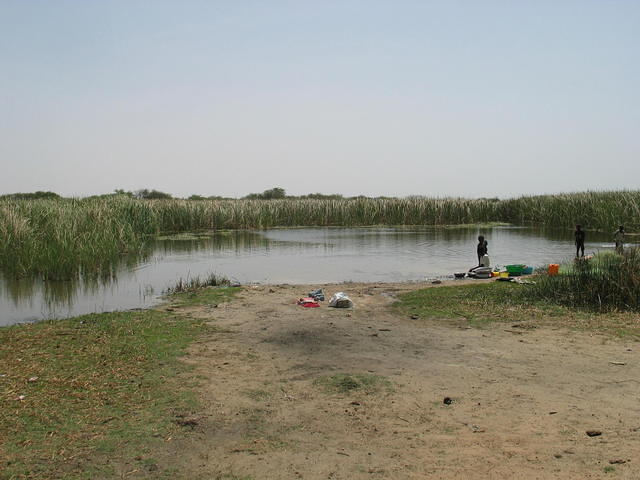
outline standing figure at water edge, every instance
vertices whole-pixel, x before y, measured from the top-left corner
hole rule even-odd
[[[615,249],[616,253],[623,253],[624,247],[624,239],[625,235],[624,226],[620,225],[618,230],[614,233]]]
[[[581,229],[581,225],[578,224],[574,233],[575,238],[576,252],[576,257],[579,257],[579,252],[581,252],[581,257],[584,257],[584,253],[585,245],[584,247],[585,239],[585,231]]]
[[[478,260],[478,266],[480,267],[485,266],[489,266],[488,249],[488,243],[485,239],[481,234],[478,238],[477,252]]]
[[[484,236],[478,236],[478,242],[477,249],[478,265],[469,269],[468,276],[475,278],[489,278],[490,274],[490,262],[488,254],[488,242],[484,238]]]

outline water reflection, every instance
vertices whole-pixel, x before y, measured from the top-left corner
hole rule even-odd
[[[157,301],[157,296],[181,278],[217,273],[242,282],[283,283],[322,283],[348,281],[388,282],[393,281],[413,281],[450,275],[455,271],[469,269],[476,261],[475,246],[477,234],[483,234],[489,243],[489,254],[494,264],[525,263],[533,266],[570,259],[574,252],[572,231],[515,227],[498,227],[482,229],[475,227],[439,228],[382,227],[378,228],[311,228],[184,234],[152,240],[140,254],[124,256],[112,271],[98,278],[87,278],[64,282],[52,282],[34,278],[17,280],[0,277],[0,325],[111,310],[146,307]],[[610,235],[596,235],[588,232],[586,252],[596,251],[611,243]]]

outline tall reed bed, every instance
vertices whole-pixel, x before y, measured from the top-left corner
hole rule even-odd
[[[640,190],[628,191],[587,192],[532,196],[527,196],[499,201],[497,214],[504,221],[517,224],[537,224],[549,226],[570,227],[576,224],[581,224],[588,229],[613,230],[619,225],[625,225],[628,230],[636,230],[640,228]]]
[[[432,199],[415,197],[399,199],[372,199],[366,198],[331,200],[303,199],[191,201],[178,200],[168,201],[150,201],[145,203],[156,218],[161,229],[165,231],[185,231],[199,229],[234,229],[300,226],[344,226],[454,224],[491,221],[496,213],[496,202],[488,200],[446,199]]]
[[[640,311],[640,248],[627,248],[622,255],[611,252],[601,253],[589,260],[584,259],[576,260],[573,264],[565,266],[559,275],[554,276],[542,275],[536,278],[536,283],[522,290],[523,295],[530,298],[541,299],[564,305],[576,307],[584,307],[598,311],[623,310],[629,310]]]
[[[640,191],[620,191],[616,192],[595,192],[523,197],[509,200],[419,197],[389,198],[245,200],[221,200],[199,201],[177,200],[137,200],[122,196],[82,199],[0,200],[0,271],[17,276],[38,273],[52,279],[66,279],[81,275],[96,275],[108,272],[124,253],[137,252],[144,247],[146,238],[161,232],[181,232],[208,229],[241,229],[304,226],[438,225],[489,222],[531,223],[561,227],[569,227],[579,222],[589,229],[613,229],[619,224],[625,224],[628,230],[640,228]]]
[[[31,274],[41,274],[50,279],[70,279],[80,274],[91,275],[108,273],[115,263],[126,253],[137,253],[144,245],[145,235],[159,230],[156,221],[147,206],[124,199],[98,200],[10,200],[0,202],[0,269],[5,273],[16,276]]]
[[[436,225],[493,222],[507,222],[517,224],[535,224],[556,227],[569,228],[579,223],[589,229],[612,230],[622,223],[630,230],[640,229],[640,191],[613,191],[609,192],[586,192],[554,195],[528,196],[504,200],[490,199],[440,198],[415,197],[403,198],[364,198],[342,199],[222,200],[203,201],[167,200],[150,201],[143,203],[150,209],[159,229],[163,231],[183,231],[214,228],[260,228],[298,226],[362,226],[385,225]]]

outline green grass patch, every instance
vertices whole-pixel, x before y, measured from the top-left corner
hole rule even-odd
[[[220,287],[207,287],[170,295],[167,297],[174,306],[181,307],[199,305],[207,305],[211,306],[226,302],[231,301],[234,297],[241,289],[241,287],[230,287],[222,286]]]
[[[560,274],[553,276],[542,274],[537,277],[537,282],[533,287],[526,290],[527,296],[533,299],[539,299],[543,298],[558,304],[602,312],[621,311],[640,311],[640,248],[629,247],[622,254],[611,252],[602,252],[591,258],[577,259],[570,263],[561,266]]]
[[[163,312],[151,310],[88,315],[71,319],[0,328],[0,440],[0,479],[107,478],[118,473],[118,467],[127,463],[129,470],[153,471],[154,478],[163,477],[150,453],[181,428],[174,423],[178,415],[191,411],[196,405],[193,389],[196,381],[177,380],[177,376],[189,369],[178,358],[193,339],[209,330],[204,322],[176,317]]]
[[[640,336],[640,318],[630,312],[601,313],[558,305],[551,300],[538,297],[531,299],[528,290],[533,286],[494,281],[475,284],[457,285],[421,289],[399,295],[399,301],[393,304],[392,308],[404,315],[417,315],[420,319],[429,320],[453,319],[466,321],[470,325],[481,327],[494,322],[512,322],[533,321],[537,323],[558,325],[583,330],[595,330],[623,337],[627,336],[636,337]]]
[[[381,391],[391,392],[393,388],[391,382],[383,376],[372,374],[356,374],[341,373],[333,375],[321,377],[315,381],[315,384],[322,387],[329,392],[346,393],[353,391],[361,391],[367,393],[375,393]]]
[[[529,302],[524,304],[519,294],[519,290],[528,287],[504,282],[492,282],[473,285],[457,285],[418,290],[400,295],[400,301],[393,306],[403,313],[411,315],[417,315],[421,318],[454,318],[465,319],[473,324],[478,325],[496,321],[519,321],[533,317],[548,316],[562,316],[565,312],[563,308],[543,303],[534,304]]]

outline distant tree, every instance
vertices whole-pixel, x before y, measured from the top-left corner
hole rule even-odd
[[[262,195],[264,199],[283,199],[286,197],[286,193],[284,189],[279,187],[276,187],[269,190],[265,190]]]
[[[261,193],[252,193],[244,197],[246,199],[262,199],[266,200],[273,199],[282,199],[286,198],[286,193],[284,189],[279,187],[277,187],[267,190]]]
[[[173,199],[172,195],[167,193],[155,190],[142,189],[135,192],[134,196],[139,199]]]
[[[122,195],[130,197],[134,197],[134,193],[130,191],[126,191],[123,189],[115,189],[114,192],[115,195]]]
[[[195,194],[194,194],[190,196],[189,195],[188,200],[205,200],[207,199],[203,196]]]
[[[4,195],[0,196],[0,198],[7,198],[24,200],[41,199],[58,199],[63,198],[55,192],[45,191],[35,191],[37,192],[23,193],[16,193]]]
[[[310,193],[312,194],[303,195],[298,198],[305,199],[310,199],[329,200],[333,200],[344,199],[343,195],[339,194],[330,194],[314,193]]]

